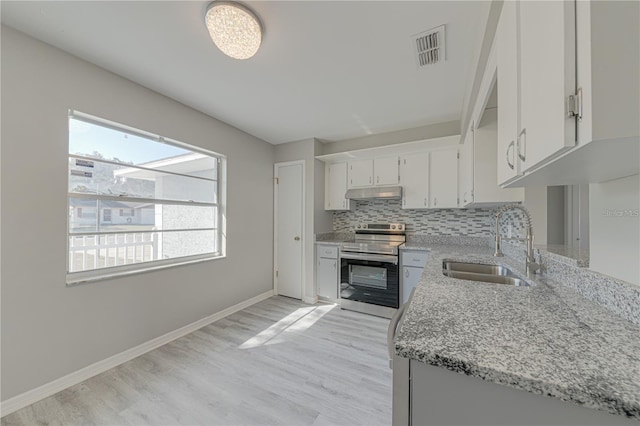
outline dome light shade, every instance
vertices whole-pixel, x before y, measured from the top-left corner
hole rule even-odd
[[[261,45],[263,28],[260,21],[256,15],[248,8],[238,3],[222,1],[214,1],[207,8],[205,16],[205,22],[212,40],[219,49],[225,54],[236,59],[247,59],[255,55]]]

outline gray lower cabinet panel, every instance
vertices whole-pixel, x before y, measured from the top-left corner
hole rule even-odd
[[[628,418],[588,408],[572,403],[489,382],[439,367],[412,360],[409,364],[410,374],[410,424],[417,426],[436,425],[472,425],[476,426],[485,425],[581,425],[632,425],[637,423]],[[407,374],[401,369],[393,373]],[[394,420],[400,418],[394,412]],[[394,402],[394,411],[397,406]]]
[[[412,290],[417,286],[420,280],[423,273],[423,268],[404,266],[402,268],[402,304],[407,303]]]

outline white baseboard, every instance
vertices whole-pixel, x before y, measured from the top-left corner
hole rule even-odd
[[[318,298],[316,297],[310,297],[304,296],[302,299],[303,302],[309,304],[315,304],[318,302]]]
[[[0,403],[0,415],[4,416],[16,411],[99,374],[181,337],[232,314],[273,296],[273,289],[261,294],[175,330],[88,366],[38,387],[8,399]]]

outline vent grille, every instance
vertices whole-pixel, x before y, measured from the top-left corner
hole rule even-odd
[[[418,68],[439,63],[445,61],[445,27],[443,24],[442,26],[425,31],[412,37],[416,54]]]

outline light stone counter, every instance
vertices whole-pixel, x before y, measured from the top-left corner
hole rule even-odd
[[[427,244],[430,254],[420,283],[404,316],[403,324],[396,337],[395,346],[398,355],[504,385],[627,416],[640,420],[640,327],[582,296],[571,288],[547,278],[537,277],[531,287],[519,287],[468,281],[446,277],[442,273],[442,260],[447,259],[504,265],[523,275],[523,265],[507,257],[494,258],[490,247]]]

